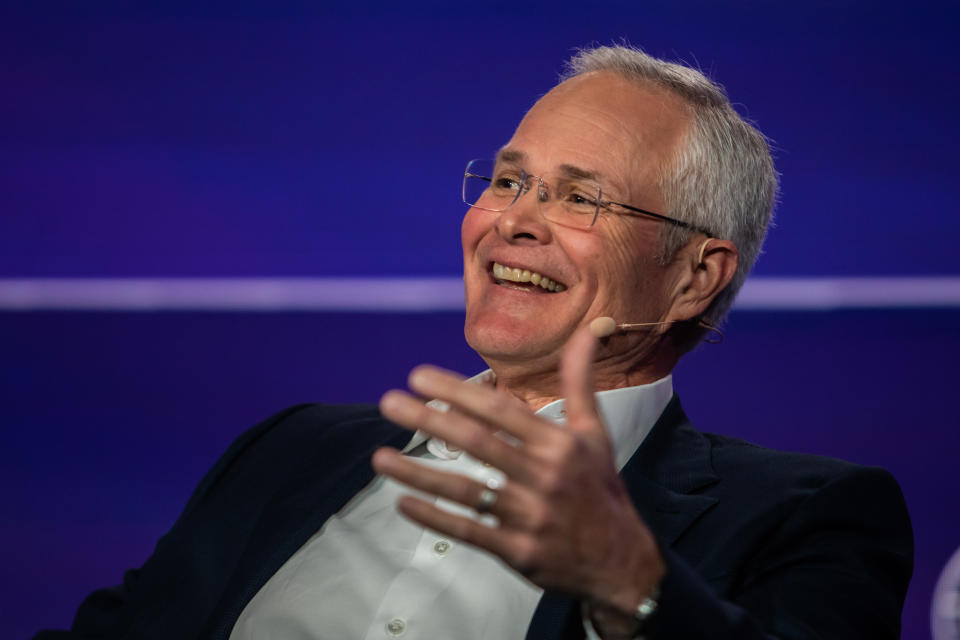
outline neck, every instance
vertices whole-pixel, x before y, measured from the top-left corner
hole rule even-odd
[[[540,363],[507,361],[490,358],[484,358],[497,377],[496,386],[523,401],[532,411],[536,411],[550,403],[563,397],[562,384],[559,373],[559,357],[557,356]],[[617,338],[611,338],[601,342],[597,360],[593,363],[594,392],[652,383],[670,374],[679,357],[673,350],[658,349],[656,353],[642,359],[632,358],[628,354],[612,352],[609,344]]]

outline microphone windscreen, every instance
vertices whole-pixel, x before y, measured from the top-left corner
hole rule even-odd
[[[612,317],[598,317],[591,321],[589,325],[590,331],[598,338],[608,337],[614,333],[617,327],[616,322]]]

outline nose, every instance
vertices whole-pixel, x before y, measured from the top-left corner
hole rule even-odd
[[[541,202],[548,197],[542,181],[538,180],[538,184],[529,186],[512,205],[504,211],[499,213],[495,227],[500,236],[510,244],[548,244],[552,238],[551,228],[547,220],[543,216],[540,209]],[[527,196],[528,192],[532,192],[532,197]]]

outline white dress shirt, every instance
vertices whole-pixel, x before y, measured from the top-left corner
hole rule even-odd
[[[337,512],[270,578],[247,605],[233,627],[230,640],[376,640],[409,639],[506,640],[524,637],[542,592],[492,554],[415,525],[394,509],[398,496],[412,493],[452,512],[477,517],[471,509],[415,491],[379,475]],[[615,449],[617,468],[621,470],[650,430],[672,397],[672,378],[668,376],[651,384],[599,392],[595,395]],[[503,473],[418,432],[403,451],[428,466],[467,476],[484,483],[489,479],[503,480]],[[536,414],[562,425],[565,421],[563,399],[544,406]],[[479,383],[491,383],[494,375],[489,370],[470,380]],[[486,514],[480,520],[492,525],[496,521]],[[442,402],[432,405],[443,410]]]

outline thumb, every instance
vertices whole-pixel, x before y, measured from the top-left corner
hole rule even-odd
[[[597,406],[594,387],[593,366],[596,351],[597,339],[587,328],[580,328],[570,339],[564,349],[561,361],[561,382],[565,403],[566,414],[568,427],[588,435],[607,437],[605,429]]]

